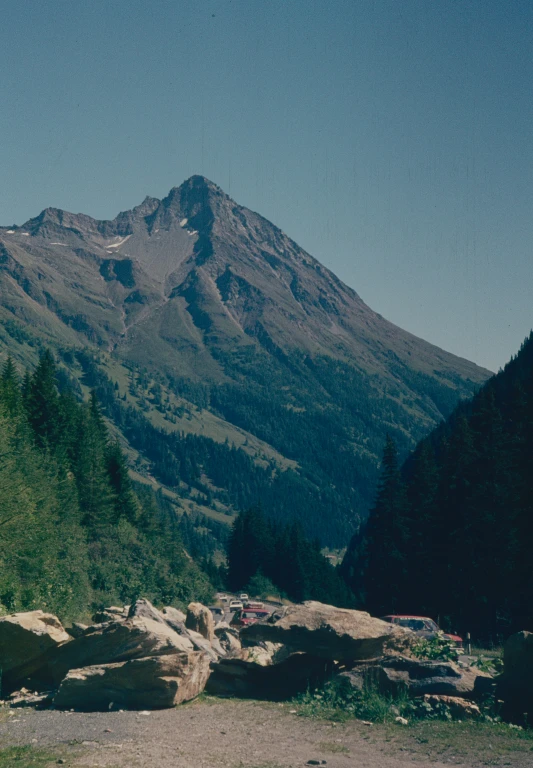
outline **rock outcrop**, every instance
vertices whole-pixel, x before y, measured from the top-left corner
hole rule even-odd
[[[171,707],[194,698],[203,691],[209,675],[209,661],[205,654],[197,652],[189,652],[135,659],[124,662],[91,666],[72,670],[65,676],[53,701],[55,707],[61,709],[74,709],[87,711],[115,709],[155,709]]]
[[[238,630],[223,622],[215,627],[210,609],[198,603],[190,603],[186,616],[172,606],[159,611],[148,600],[140,599],[125,608],[111,607],[95,616],[107,620],[90,626],[74,623],[69,636],[56,617],[37,611],[0,618],[0,666],[4,671],[4,684],[11,706],[46,706],[51,700],[56,708],[99,710],[112,708],[151,709],[172,706],[195,697],[206,687],[211,694],[283,700],[336,676],[344,685],[361,690],[370,683],[386,694],[407,691],[421,708],[445,704],[456,717],[476,717],[475,700],[492,691],[493,679],[484,673],[452,662],[419,660],[409,656],[417,635],[361,612],[313,602],[287,606],[269,620]],[[518,633],[506,645],[506,675],[500,680],[500,688],[523,713],[530,704],[533,684],[533,633]]]
[[[184,625],[186,620],[186,614],[174,607],[166,606],[161,612],[161,614],[165,620],[170,626],[174,628],[173,623]]]
[[[260,698],[276,700],[283,700],[302,692],[313,686],[325,681],[332,672],[334,667],[332,663],[308,654],[297,653],[289,655],[279,662],[267,651],[265,655],[261,656],[248,653],[247,658],[222,659],[216,664],[212,664],[212,672],[205,689],[213,695],[234,696],[245,698]]]
[[[164,623],[145,618],[135,617],[127,620],[113,622],[97,627],[48,654],[46,668],[41,674],[45,682],[58,684],[70,670],[90,666],[121,662],[137,658],[175,654],[194,650],[192,642],[187,638],[179,635]]]
[[[71,638],[57,617],[37,609],[36,611],[17,613],[0,618],[0,667],[2,671],[2,682],[4,689],[12,690],[42,665],[42,660],[46,653],[62,644],[70,642]]]
[[[242,647],[238,630],[233,629],[225,622],[220,622],[215,628],[215,636],[227,656],[235,657],[239,655]]]
[[[308,601],[301,604],[288,606],[279,613],[272,617],[273,621],[257,623],[242,629],[241,636],[245,642],[269,641],[285,645],[295,652],[305,652],[328,660],[343,661],[347,662],[375,658],[383,655],[385,646],[389,653],[397,645],[402,649],[417,638],[413,633],[371,616],[365,612],[339,608],[313,601]]]
[[[470,667],[460,667],[452,662],[419,660],[398,656],[380,658],[372,663],[358,665],[352,669],[341,673],[339,677],[352,687],[360,690],[367,684],[375,685],[383,693],[396,694],[403,690],[413,697],[420,697],[426,695],[447,696],[463,698],[476,698],[483,693],[483,681],[491,677]]]
[[[504,702],[503,711],[505,716],[523,723],[525,712],[529,721],[533,724],[533,632],[521,631],[510,636],[504,646],[504,670],[497,682],[497,697]]]
[[[167,623],[165,618],[162,613],[155,608],[148,599],[140,598],[133,603],[129,608],[127,615],[128,618],[137,618],[149,619],[163,624]]]
[[[199,633],[207,640],[211,643],[215,635],[214,630],[214,620],[211,611],[205,606],[200,603],[192,602],[188,606],[185,625],[188,629]]]

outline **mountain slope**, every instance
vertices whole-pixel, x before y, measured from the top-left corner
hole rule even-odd
[[[459,399],[470,395],[489,373],[397,328],[367,307],[360,297],[267,220],[232,201],[219,187],[195,175],[160,201],[153,198],[107,222],[50,208],[20,227],[0,228],[0,285],[5,343],[23,360],[31,353],[24,332],[64,349],[88,346],[96,356],[91,375],[100,370],[100,386],[113,396],[104,379],[110,380],[121,403],[106,404],[120,422],[117,407],[133,409],[161,433],[150,440],[168,442],[167,432],[187,433],[199,452],[197,467],[185,479],[183,467],[172,473],[174,488],[195,487],[212,508],[218,502],[228,513],[260,498],[280,517],[299,516],[307,529],[329,543],[340,543],[366,511],[386,430],[393,432],[403,452],[451,411]],[[153,457],[141,469],[162,478],[158,461]],[[218,476],[221,446],[225,446],[226,476]],[[79,365],[64,361],[74,375],[80,375]],[[141,439],[136,448],[146,459],[147,450]],[[247,470],[241,452],[252,465]],[[176,445],[166,447],[175,455]]]

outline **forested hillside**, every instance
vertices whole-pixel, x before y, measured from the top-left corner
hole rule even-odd
[[[146,488],[140,488],[140,496],[133,490],[121,447],[109,435],[94,394],[86,404],[79,402],[60,377],[51,354],[44,351],[35,370],[20,381],[11,358],[5,362],[0,379],[0,610],[9,612],[39,608],[51,610],[64,618],[80,617],[92,608],[116,602],[127,603],[140,594],[160,603],[186,602],[192,599],[208,599],[212,589],[207,578],[185,553],[175,513],[164,499]],[[190,531],[191,540],[198,542],[200,534]]]
[[[281,594],[295,601],[314,600],[345,607],[353,607],[353,596],[338,572],[321,553],[319,541],[312,542],[307,539],[298,523],[284,525],[266,517],[259,508],[253,508],[238,516],[234,523],[228,547],[228,587],[235,591],[247,588],[254,594],[265,592],[272,594]]]
[[[449,419],[422,441],[400,470],[394,441],[389,437],[384,453],[380,487],[365,532],[354,537],[343,563],[343,574],[374,613],[414,613],[440,617],[446,625],[483,636],[506,634],[518,630],[533,630],[533,570],[530,563],[533,543],[533,334],[525,342],[517,356],[470,401],[459,405]]]
[[[139,480],[162,484],[186,510],[230,523],[239,512],[259,503],[281,522],[299,521],[306,535],[332,547],[342,546],[369,511],[381,449],[387,430],[393,435],[403,456],[464,397],[469,397],[490,373],[399,329],[368,307],[359,296],[268,220],[239,205],[208,179],[194,175],[161,200],[152,198],[106,222],[50,207],[21,226],[0,227],[0,348],[23,366],[34,365],[38,349],[52,348],[72,386],[87,395],[86,387],[95,387],[115,435],[127,436],[123,444]]]

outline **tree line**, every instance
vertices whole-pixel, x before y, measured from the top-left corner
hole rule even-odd
[[[335,567],[321,554],[319,542],[307,539],[298,522],[282,524],[265,516],[259,507],[254,507],[239,515],[234,522],[228,546],[227,585],[233,592],[246,588],[255,596],[261,593],[280,594],[296,602],[311,600],[347,607],[353,606],[353,596]]]
[[[368,609],[376,614],[413,613],[439,617],[446,628],[470,631],[479,637],[494,637],[518,630],[533,630],[533,570],[530,563],[533,540],[533,335],[528,337],[518,354],[469,401],[458,406],[449,418],[420,443],[401,468],[395,443],[389,436],[384,451],[380,484],[366,528],[353,537],[342,567],[343,575]]]
[[[115,602],[127,603],[141,593],[159,603],[187,602],[191,599],[209,599],[212,589],[207,577],[185,554],[175,511],[149,488],[133,490],[121,445],[111,437],[93,392],[87,402],[80,402],[68,386],[49,351],[44,351],[33,373],[28,372],[20,379],[12,360],[8,357],[0,376],[0,612],[45,608],[65,618],[80,617],[92,609]]]

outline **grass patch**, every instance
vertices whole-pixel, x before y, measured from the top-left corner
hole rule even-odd
[[[294,699],[293,704],[297,709],[300,716],[344,722],[350,719],[356,718],[381,723],[393,721],[395,717],[403,716],[410,706],[410,700],[406,694],[401,694],[395,697],[382,694],[374,687],[369,685],[360,690],[354,690],[346,679],[338,678],[325,684],[322,688],[302,694]]]
[[[48,750],[39,749],[28,746],[12,746],[0,748],[0,768],[45,768],[52,765],[57,765],[59,759],[64,759],[67,766],[68,762],[64,756],[57,753],[53,753]]]
[[[394,725],[385,724],[379,727],[372,733],[372,737],[383,738],[390,743],[391,752],[404,751],[415,757],[423,757],[433,760],[448,761],[452,758],[472,764],[479,763],[487,765],[501,765],[502,761],[512,756],[522,756],[524,765],[533,764],[533,730],[517,730],[504,723],[424,721],[413,721],[408,728],[400,728]]]

